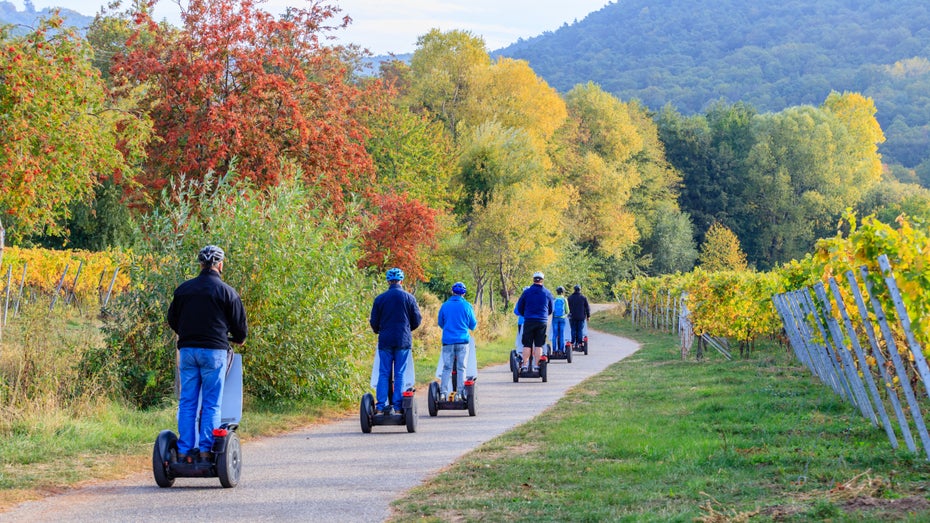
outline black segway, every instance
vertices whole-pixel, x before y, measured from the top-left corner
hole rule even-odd
[[[585,335],[582,342],[580,343],[571,344],[570,342],[567,342],[567,348],[570,347],[571,351],[576,352],[583,352],[586,356],[588,353],[588,337]]]
[[[565,345],[559,349],[558,348],[554,349],[547,343],[545,349],[549,360],[566,360],[568,364],[572,363],[572,354],[573,352],[570,341],[566,341]]]
[[[362,433],[372,433],[372,427],[379,425],[406,425],[407,432],[411,433],[416,432],[418,425],[418,413],[415,398],[415,388],[411,385],[403,392],[402,411],[392,404],[394,387],[393,373],[391,373],[388,389],[388,401],[383,414],[377,414],[375,410],[376,400],[370,392],[363,395],[360,404],[360,422]],[[408,356],[407,373],[409,380],[405,377],[408,382],[413,384],[413,367],[412,350]],[[376,388],[375,370],[373,371],[373,388]],[[376,357],[375,364],[376,370],[379,364]]]
[[[433,417],[437,416],[439,410],[467,410],[470,417],[476,415],[476,401],[475,388],[476,376],[466,376],[464,382],[464,391],[457,391],[457,358],[454,357],[452,371],[452,391],[449,397],[444,399],[441,396],[441,386],[439,382],[434,381],[430,383],[427,401],[429,415]]]
[[[513,382],[518,383],[520,378],[541,378],[542,382],[547,382],[547,371],[548,359],[544,352],[539,361],[538,370],[534,371],[532,367],[533,362],[532,357],[525,371],[521,369],[523,362],[522,353],[515,349],[511,351],[510,360],[510,367],[512,371]]]
[[[217,477],[224,488],[236,487],[240,480],[242,461],[240,440],[237,432],[242,411],[242,368],[241,355],[234,353],[227,368],[221,407],[221,426],[213,430],[214,440],[211,450],[212,460],[190,462],[178,462],[177,449],[178,436],[172,430],[162,430],[157,437],[154,445],[152,461],[154,478],[158,487],[165,488],[173,486],[176,478],[189,477]]]

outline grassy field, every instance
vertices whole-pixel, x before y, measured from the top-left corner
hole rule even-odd
[[[930,521],[927,487],[930,464],[920,456],[892,450],[882,429],[876,429],[793,362],[781,347],[767,347],[746,360],[726,361],[712,353],[704,362],[680,361],[676,338],[634,329],[614,316],[598,315],[591,326],[639,340],[643,347],[638,353],[574,388],[554,407],[531,422],[485,444],[394,504],[394,521],[758,521]]]

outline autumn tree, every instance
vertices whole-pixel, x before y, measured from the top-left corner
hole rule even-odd
[[[563,143],[568,143],[574,151],[562,154],[560,166],[568,182],[577,188],[578,198],[571,210],[573,218],[571,229],[576,241],[589,245],[603,256],[619,255],[640,238],[635,223],[636,218],[627,207],[633,189],[641,183],[640,174],[631,161],[644,144],[624,104],[594,84],[590,83],[574,87],[565,97],[572,119],[560,136]]]
[[[476,208],[469,231],[463,246],[463,254],[478,285],[476,292],[479,296],[484,286],[492,279],[496,280],[504,301],[505,310],[509,305],[509,298],[517,289],[519,281],[535,270],[543,269],[561,260],[561,251],[568,241],[566,232],[565,211],[573,196],[571,187],[548,187],[538,182],[531,182],[507,187],[499,187],[494,190],[487,201]]]
[[[526,61],[502,57],[486,67],[477,66],[472,69],[470,96],[466,99],[460,119],[461,123],[473,127],[494,121],[506,127],[524,130],[538,151],[545,155],[548,142],[567,117],[567,107],[559,93],[534,72]]]
[[[182,28],[178,31],[158,25],[144,9],[134,12],[135,31],[128,44],[129,52],[116,58],[114,72],[117,83],[146,85],[145,105],[155,122],[158,139],[150,146],[145,181],[150,188],[163,187],[169,177],[182,173],[201,178],[207,171],[225,172],[234,157],[239,157],[238,172],[262,186],[277,183],[282,173],[280,159],[292,160],[308,174],[309,182],[320,185],[337,210],[342,208],[344,191],[365,188],[371,179],[371,162],[363,145],[368,133],[358,120],[364,109],[361,90],[352,82],[338,48],[327,47],[322,41],[330,31],[346,26],[350,19],[337,17],[339,9],[318,0],[306,0],[303,8],[290,7],[277,18],[258,8],[263,0],[190,0],[181,11]]]
[[[701,267],[708,272],[719,271],[739,271],[747,269],[746,257],[741,248],[739,240],[731,230],[718,222],[714,222],[706,233],[704,243],[702,243],[698,260]]]
[[[365,236],[362,246],[364,252],[359,262],[359,267],[375,267],[381,270],[394,266],[401,267],[412,281],[422,281],[426,280],[424,269],[426,254],[434,247],[438,225],[436,219],[437,211],[418,201],[410,198],[405,194],[390,193],[373,197],[373,203],[378,208],[370,223],[370,229]]]
[[[135,175],[135,166],[142,157],[150,128],[147,119],[135,113],[130,100],[115,99],[91,63],[92,53],[87,43],[71,30],[63,28],[61,17],[55,15],[40,22],[37,30],[18,38],[4,38],[0,50],[0,160],[0,211],[11,218],[8,224],[11,239],[37,234],[62,235],[68,233],[62,225],[71,213],[70,204],[92,200],[95,187],[104,180],[132,180]]]

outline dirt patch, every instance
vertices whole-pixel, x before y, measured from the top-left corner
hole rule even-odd
[[[838,505],[847,513],[859,513],[866,512],[875,515],[879,514],[890,519],[902,519],[905,515],[913,513],[925,513],[930,507],[930,501],[922,497],[914,496],[896,499],[885,499],[872,497],[859,497],[848,500]]]

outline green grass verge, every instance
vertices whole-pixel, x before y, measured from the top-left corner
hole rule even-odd
[[[639,340],[641,351],[569,391],[558,404],[528,423],[489,442],[393,504],[395,521],[789,521],[927,521],[930,515],[926,489],[930,466],[923,457],[891,449],[883,430],[874,427],[801,368],[779,347],[767,347],[746,360],[725,361],[711,353],[704,362],[680,361],[676,338],[633,329],[612,315],[592,317],[592,327]]]

